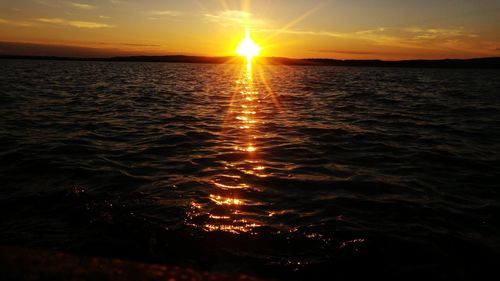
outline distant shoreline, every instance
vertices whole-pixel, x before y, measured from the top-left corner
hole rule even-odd
[[[493,57],[466,59],[419,60],[406,60],[394,61],[372,60],[343,60],[314,58],[298,59],[275,57],[260,57],[255,59],[264,64],[279,65],[298,65],[321,66],[348,66],[371,67],[393,67],[416,68],[463,68],[486,69],[500,69],[500,57]],[[94,61],[117,62],[152,62],[175,63],[205,63],[212,64],[235,63],[244,63],[244,59],[237,57],[216,57],[194,56],[177,55],[159,56],[125,56],[105,58],[62,57],[52,56],[33,56],[11,55],[0,55],[0,59],[48,60],[67,61]]]

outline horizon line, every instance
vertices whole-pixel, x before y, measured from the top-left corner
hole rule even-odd
[[[300,59],[281,57],[255,57],[256,60],[265,65],[291,65],[314,66],[330,66],[365,67],[392,67],[415,68],[468,68],[491,69],[500,69],[500,56],[498,57],[484,57],[464,59],[438,59],[432,60],[426,59],[404,60],[383,60],[375,59],[365,60],[318,58],[304,58]],[[180,55],[136,55],[132,56],[94,57],[76,57],[54,56],[11,55],[0,54],[0,59],[50,60],[61,61],[90,61],[113,62],[135,62],[178,63],[224,64],[245,64],[246,58],[238,56],[202,56]]]
[[[142,56],[146,57],[163,56],[181,56],[204,57],[236,57],[236,54],[219,53],[215,55],[180,51],[160,51],[128,50],[121,49],[116,46],[112,47],[104,47],[68,44],[60,44],[49,42],[8,41],[0,40],[0,55],[17,56],[39,56],[54,57],[77,58],[92,58],[101,59],[119,57],[125,57]],[[278,56],[274,55],[264,56],[259,56],[259,58],[281,58],[301,60],[308,59],[354,60],[361,61],[375,60],[386,61],[440,60],[452,59],[453,60],[461,60],[481,58],[489,58],[500,57],[500,54],[492,54],[473,56],[462,55],[448,56],[444,55],[435,57],[421,56],[394,58],[386,58],[383,54],[380,56],[370,56],[369,58],[347,57],[341,55],[340,58],[329,56]]]
[[[54,55],[30,55],[10,53],[0,53],[0,58],[14,58],[18,57],[33,58],[49,58],[75,60],[103,60],[135,58],[173,58],[178,57],[208,59],[240,59],[244,60],[247,58],[237,55],[194,55],[178,53],[179,54],[160,54],[156,55],[143,54],[121,55],[118,54],[109,56],[76,56]],[[375,58],[371,59],[344,59],[338,58],[316,57],[308,57],[296,58],[281,56],[256,56],[252,59],[260,60],[265,59],[273,59],[296,60],[298,61],[303,60],[348,61],[368,61],[391,62],[400,62],[423,61],[462,61],[488,59],[500,59],[500,56],[470,57],[472,58],[457,58],[451,57],[435,59],[418,58],[412,59],[407,59],[391,60]]]

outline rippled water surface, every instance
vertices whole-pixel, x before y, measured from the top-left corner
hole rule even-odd
[[[285,279],[310,279],[321,275],[339,279],[366,276],[418,278],[433,276],[444,278],[477,277],[492,271],[500,259],[500,193],[499,189],[500,153],[500,72],[496,70],[471,70],[272,66],[208,65],[190,64],[24,61],[2,60],[0,66],[0,243],[186,266],[207,270],[248,274]]]

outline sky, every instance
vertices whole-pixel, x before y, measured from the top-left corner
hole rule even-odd
[[[226,56],[235,55],[235,49],[245,35],[245,28],[249,28],[252,37],[262,48],[261,55],[297,58],[378,59],[388,60],[462,58],[500,56],[500,0],[424,0],[416,1],[394,0],[226,0],[186,0],[180,1],[150,0],[0,0],[0,54],[106,57],[118,55],[167,55],[176,54],[214,56]]]

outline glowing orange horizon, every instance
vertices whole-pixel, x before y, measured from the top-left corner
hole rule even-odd
[[[385,1],[376,5],[365,5],[356,1],[313,0],[309,1],[252,1],[248,0],[186,1],[181,5],[168,1],[138,0],[116,1],[79,1],[87,4],[59,0],[55,1],[3,1],[0,11],[0,53],[7,55],[82,57],[148,56],[177,55],[223,57],[234,55],[241,40],[243,44],[239,54],[250,59],[256,55],[267,57],[351,59],[374,60],[397,60],[496,57],[500,55],[498,32],[498,4],[493,1],[485,1],[479,7],[474,1],[458,0],[461,5],[436,5],[431,1]],[[243,34],[237,37],[245,27],[249,28],[255,42]],[[394,18],[386,15],[408,15]],[[415,13],[404,14],[411,10]]]

